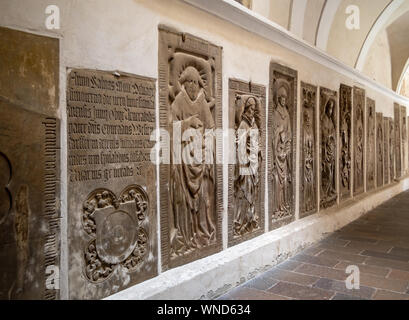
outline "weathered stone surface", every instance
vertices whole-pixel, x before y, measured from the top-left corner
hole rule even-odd
[[[352,88],[348,86],[341,84],[340,89],[340,102],[339,106],[340,110],[339,127],[340,140],[339,141],[340,145],[339,166],[339,192],[340,200],[346,199],[351,197],[352,178],[351,174],[352,160],[351,162],[352,154]]]
[[[407,116],[406,107],[402,106],[400,107],[401,127],[401,140],[402,144],[401,148],[402,160],[402,175],[406,173],[407,167],[406,155],[407,145],[407,136],[408,134],[407,129],[407,125],[406,121]]]
[[[318,188],[317,177],[317,169],[319,165],[317,158],[317,125],[316,121],[317,113],[317,87],[303,82],[301,82],[301,120],[300,153],[300,218],[304,217],[314,213],[317,211]]]
[[[320,170],[320,208],[327,208],[336,204],[338,196],[337,191],[337,185],[336,166],[338,155],[338,138],[337,134],[338,130],[337,121],[338,117],[337,92],[320,86],[320,112],[319,117],[320,121],[319,126],[319,146],[320,158],[319,160],[321,165]]]
[[[365,150],[364,137],[365,133],[364,129],[365,117],[364,119],[365,101],[365,90],[354,86],[353,92],[354,96],[353,118],[354,128],[353,132],[354,146],[354,181],[353,185],[354,195],[358,195],[364,191],[364,156]]]
[[[6,28],[0,26],[0,37],[2,40],[0,44],[0,96],[7,97],[7,101],[18,106],[23,106],[28,110],[39,113],[56,116],[59,102],[58,100],[59,80],[59,43],[58,39],[36,35]]]
[[[264,210],[265,180],[265,165],[266,161],[265,146],[266,132],[265,128],[266,90],[264,86],[229,78],[229,128],[234,131],[228,153],[233,157],[229,163],[228,219],[228,245],[230,246],[252,238],[264,232],[265,218]]]
[[[366,190],[369,191],[375,188],[376,183],[375,176],[376,171],[375,167],[376,163],[376,155],[375,151],[376,143],[376,122],[375,101],[367,97],[366,125],[367,145],[366,171]]]
[[[389,149],[389,133],[390,131],[389,126],[389,122],[387,117],[383,117],[384,131],[384,144],[383,153],[384,151],[383,167],[384,179],[383,177],[384,183],[385,185],[389,184],[389,157],[388,155],[390,154]]]
[[[221,225],[223,210],[223,178],[222,165],[217,164],[217,155],[222,148],[221,137],[215,131],[222,128],[222,48],[189,34],[178,32],[164,26],[159,26],[159,69],[160,103],[160,127],[168,131],[174,142],[170,146],[170,164],[160,164],[161,220],[161,242],[162,266],[164,270],[175,267],[214,253],[222,249]],[[177,156],[178,152],[175,136],[188,134],[195,128],[195,141],[205,141],[206,147],[205,157],[199,150],[198,155],[201,159],[190,164]],[[191,138],[180,142],[181,149],[186,149]]]
[[[395,176],[396,178],[400,178],[402,174],[402,155],[401,148],[402,144],[401,135],[401,127],[402,129],[401,123],[400,110],[400,106],[396,103],[394,103],[394,120],[395,126],[394,124],[395,136]]]
[[[383,174],[384,166],[384,131],[384,126],[382,113],[377,112],[376,115],[376,178],[377,184],[376,184],[378,188],[382,186],[383,186],[384,182],[384,172]]]
[[[296,143],[296,134],[297,130],[296,123],[297,99],[297,79],[298,75],[297,71],[285,66],[272,62],[270,63],[269,104],[268,135],[269,164],[268,169],[269,193],[269,229],[271,230],[288,223],[294,219],[295,211]]]
[[[388,117],[389,127],[389,171],[390,183],[391,181],[392,183],[395,178],[395,139],[394,122],[392,117]]]
[[[68,73],[67,84],[67,101],[68,173],[69,296],[74,299],[94,299],[101,298],[157,275],[156,198],[155,167],[150,158],[150,153],[154,143],[149,137],[155,128],[155,80],[126,73],[77,69],[73,69]]]
[[[0,35],[2,39],[0,46],[0,219],[0,299],[59,299],[60,240],[59,145],[59,120],[54,117],[58,104],[59,44],[58,40],[0,27]]]

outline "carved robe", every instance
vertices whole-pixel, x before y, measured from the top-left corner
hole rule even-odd
[[[274,121],[272,137],[273,141],[272,146],[273,160],[273,176],[274,204],[275,208],[274,213],[278,218],[286,215],[290,213],[291,203],[291,151],[292,133],[290,116],[288,110],[278,103],[274,111],[273,116]]]
[[[313,156],[314,148],[314,138],[311,126],[307,125],[309,126],[305,126],[304,133],[304,140],[303,142],[304,150],[304,202],[305,210],[308,211],[314,209],[315,205],[314,177],[314,154]]]
[[[359,183],[363,183],[363,132],[363,128],[362,124],[359,120],[357,123],[357,128],[356,133],[357,131],[357,136],[356,157],[355,159],[356,165],[355,167],[357,171],[357,178],[359,182]]]
[[[215,238],[214,197],[214,165],[205,163],[205,158],[203,155],[201,163],[186,164],[183,160],[181,164],[172,164],[171,169],[170,193],[173,212],[173,225],[171,229],[171,252],[178,255],[210,244]],[[189,118],[197,114],[203,125],[202,132],[203,143],[204,141],[204,130],[209,129],[213,129],[215,126],[214,120],[202,89],[195,101],[191,101],[183,87],[171,105],[171,123],[180,122],[182,137],[185,130],[192,129],[189,125]],[[182,141],[182,150],[188,145],[190,141]]]
[[[370,130],[368,137],[368,155],[369,159],[368,164],[368,176],[370,181],[373,181],[374,179],[374,165],[373,161],[374,147],[374,137],[375,133],[373,127],[373,118],[370,117],[368,123],[368,124],[372,124],[369,130]]]
[[[236,167],[235,182],[234,184],[236,201],[234,225],[234,235],[240,235],[251,232],[259,226],[258,222],[259,218],[256,212],[256,203],[258,198],[259,188],[259,168],[261,164],[261,152],[258,145],[258,137],[251,138],[253,134],[258,134],[258,128],[254,118],[250,119],[244,114],[242,120],[237,130],[237,139],[236,143],[237,147],[238,163]]]
[[[335,183],[335,169],[336,141],[336,133],[334,124],[331,118],[329,118],[325,113],[322,120],[322,172],[321,176],[322,184],[322,200],[330,200],[336,196]]]

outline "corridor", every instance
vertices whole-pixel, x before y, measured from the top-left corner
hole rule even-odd
[[[282,299],[323,300],[346,300],[355,299],[384,300],[391,299],[395,300],[409,299],[409,190],[391,199],[348,225],[275,267],[221,296],[219,300],[278,300]],[[360,279],[360,289],[347,289],[345,280],[349,275],[345,270],[350,264],[359,267]]]

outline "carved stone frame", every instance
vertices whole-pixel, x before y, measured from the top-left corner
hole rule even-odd
[[[338,149],[339,153],[339,179],[338,177],[339,185],[339,200],[342,201],[350,198],[352,189],[353,173],[352,175],[354,161],[353,160],[353,151],[352,147],[353,139],[352,120],[354,111],[352,105],[352,87],[348,86],[344,84],[341,84],[339,94],[339,139],[339,145]],[[341,129],[343,118],[347,116],[347,113],[349,113],[349,121],[347,120],[348,129],[350,134],[349,139],[349,151],[348,149],[350,165],[348,175],[349,175],[348,179],[349,181],[348,186],[344,187],[342,185],[342,167],[341,169],[342,161],[342,146],[343,148],[341,133]],[[343,113],[343,97],[347,98],[346,114]]]
[[[394,125],[395,135],[395,177],[399,179],[402,175],[403,170],[402,165],[402,150],[401,145],[402,147],[401,132],[401,127],[400,106],[396,103],[394,103],[394,119],[395,127]]]
[[[389,170],[389,158],[390,160],[389,153],[389,130],[390,132],[389,126],[389,122],[387,117],[383,117],[383,123],[384,143],[384,156],[383,161],[384,185],[386,185],[390,183]]]
[[[361,88],[354,86],[353,91],[353,109],[352,107],[353,114],[352,119],[353,125],[352,123],[353,131],[353,158],[352,156],[353,162],[353,196],[358,195],[364,192],[365,163],[366,144],[365,133],[365,90]],[[362,150],[362,180],[357,176],[356,163],[355,158],[356,154],[357,142],[357,114],[358,110],[357,109],[358,103],[361,103],[362,115],[362,127],[363,131]],[[363,184],[358,188],[357,186],[359,181]]]
[[[400,106],[400,113],[401,121],[400,119],[401,125],[401,137],[402,145],[401,149],[402,157],[402,175],[405,175],[407,171],[407,161],[406,157],[407,153],[408,130],[407,115],[406,107],[402,106]]]
[[[257,209],[259,217],[259,228],[252,232],[246,234],[240,237],[234,237],[233,233],[234,211],[234,171],[235,165],[229,162],[228,173],[228,246],[232,246],[248,240],[260,235],[265,232],[265,179],[266,157],[266,130],[265,126],[266,122],[266,87],[262,85],[235,79],[229,79],[229,129],[235,130],[235,120],[236,112],[235,99],[236,95],[250,95],[255,97],[260,100],[260,112],[259,144],[263,159],[259,169],[260,173],[259,179],[260,189],[259,187],[260,194],[259,195]],[[237,154],[229,154],[229,157],[236,157]],[[229,147],[228,149],[230,153],[233,148]]]
[[[297,71],[281,64],[271,61],[269,71],[269,87],[268,110],[268,135],[267,139],[268,165],[268,185],[269,199],[268,204],[269,230],[273,230],[289,223],[295,219],[295,205],[296,183],[296,161],[297,117],[297,97],[298,75]],[[287,103],[291,104],[292,110],[289,110],[290,117],[292,117],[291,121],[292,131],[292,145],[291,149],[292,153],[292,159],[291,163],[292,167],[291,171],[292,185],[292,191],[290,215],[278,220],[272,221],[273,217],[273,199],[272,168],[272,147],[271,143],[272,139],[272,131],[271,127],[273,123],[274,97],[274,87],[277,80],[282,79],[288,81],[290,89]]]
[[[213,90],[214,94],[215,104],[213,111],[216,129],[222,129],[222,47],[214,45],[207,41],[187,33],[183,33],[161,24],[159,28],[159,102],[160,128],[164,129],[168,131],[169,107],[169,60],[174,52],[182,52],[189,55],[206,59],[212,62]],[[170,164],[160,164],[159,168],[160,172],[160,213],[161,235],[161,247],[162,269],[164,271],[179,266],[215,253],[222,250],[222,228],[223,206],[223,168],[222,164],[215,164],[215,181],[216,241],[217,242],[199,250],[195,250],[190,254],[172,259],[170,257],[170,246],[169,242],[170,236],[169,224],[170,214],[169,184],[170,178]],[[216,145],[216,154],[221,154],[222,146],[222,141],[217,138]]]
[[[391,183],[394,181],[395,177],[395,137],[394,122],[392,117],[388,117],[389,127],[389,155],[388,153],[389,159],[389,182]]]
[[[339,142],[339,114],[338,99],[338,95],[337,91],[328,89],[324,87],[320,87],[319,113],[318,131],[319,133],[319,156],[318,160],[320,164],[319,175],[320,207],[321,211],[323,209],[329,208],[337,204],[339,199]],[[336,147],[335,148],[336,152],[335,157],[335,174],[334,172],[336,195],[336,199],[332,202],[322,203],[321,187],[322,183],[322,179],[321,170],[322,172],[321,163],[322,156],[321,135],[321,116],[324,111],[326,104],[329,99],[334,99],[334,108],[333,112],[335,120]]]
[[[68,212],[72,212],[68,217],[69,228],[68,233],[68,246],[70,255],[69,266],[69,299],[99,299],[157,276],[158,245],[157,240],[157,227],[156,166],[149,160],[141,161],[142,175],[126,176],[120,178],[103,180],[75,181],[70,181],[71,166],[68,162]],[[113,272],[103,280],[93,281],[86,274],[86,269],[90,264],[85,260],[87,255],[94,255],[88,251],[90,245],[94,242],[98,243],[96,238],[101,238],[102,232],[96,236],[87,232],[85,220],[86,214],[85,203],[97,193],[106,192],[112,195],[111,199],[120,200],[126,191],[132,191],[133,187],[143,190],[140,194],[146,195],[145,199],[148,204],[144,217],[139,222],[136,218],[135,200],[131,208],[120,201],[120,206],[111,203],[105,207],[97,207],[92,214],[94,217],[111,216],[119,211],[124,211],[137,221],[138,229],[141,233],[145,232],[147,238],[144,257],[141,263],[132,268],[126,273],[121,273],[122,268],[121,263],[112,263]],[[71,101],[69,93],[75,90],[86,92],[90,87],[71,84],[71,76],[76,73],[82,77],[94,77],[103,79],[107,82],[121,81],[125,83],[131,81],[136,85],[150,85],[150,92],[155,93],[151,106],[155,106],[156,96],[156,79],[120,71],[116,71],[85,69],[67,69],[67,85],[66,89],[67,97],[67,137],[70,138],[69,129],[69,124],[76,117],[69,117],[68,107],[82,104],[75,99]],[[99,88],[95,85],[92,89],[94,94],[103,94],[106,89]],[[149,108],[155,116],[152,124],[156,126],[156,118],[155,109]],[[67,157],[76,153],[78,150],[68,150]],[[86,169],[102,165],[102,161],[99,165],[87,164]],[[123,96],[127,93],[115,90],[115,94]],[[81,255],[81,266],[75,258]],[[112,164],[105,164],[103,168],[112,168]],[[108,109],[113,106],[108,103],[104,108]],[[98,254],[99,263],[104,263]],[[149,135],[143,139],[149,142]],[[141,138],[137,136],[131,137],[136,140]],[[120,73],[119,77],[113,73]],[[114,135],[106,133],[108,137]],[[127,281],[122,280],[127,277]]]
[[[366,191],[370,191],[376,187],[376,155],[375,151],[376,143],[376,118],[375,101],[367,96],[366,103],[366,149],[367,147],[366,154]],[[373,181],[369,181],[369,169],[370,161],[372,161],[373,167]],[[371,128],[373,129],[373,134],[372,153],[370,149],[369,151],[370,145],[369,139]],[[371,120],[369,117],[371,108],[373,115],[372,122],[369,121]]]
[[[376,167],[376,184],[377,188],[382,187],[384,184],[384,172],[383,174],[384,166],[384,129],[383,116],[381,112],[377,112],[376,115]],[[382,163],[380,167],[380,168],[383,171],[381,172],[378,171],[378,166],[379,162],[378,157],[379,154],[382,154]],[[381,137],[382,141],[380,142],[379,143],[378,134],[378,130],[380,126],[382,131],[382,135]],[[381,175],[382,183],[379,182],[379,175]],[[378,150],[379,145],[381,145],[381,150]]]
[[[317,98],[318,90],[317,86],[312,85],[301,81],[300,100],[300,111],[301,109],[300,118],[300,159],[300,167],[299,200],[299,215],[301,219],[318,211],[318,169],[319,165],[318,156],[318,149],[317,147],[318,143],[317,130],[318,126],[317,121],[317,116],[318,112],[317,107]],[[305,211],[303,206],[305,201],[303,191],[304,164],[303,140],[304,142],[304,131],[302,130],[304,126],[304,121],[303,116],[305,107],[303,102],[304,100],[304,92],[309,92],[313,95],[312,118],[312,126],[314,138],[314,149],[313,153],[314,163],[313,175],[314,179],[315,201],[315,208],[309,211]]]

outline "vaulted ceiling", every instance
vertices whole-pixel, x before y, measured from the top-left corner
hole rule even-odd
[[[405,73],[408,66],[409,50],[409,0],[251,0],[237,0],[257,14],[264,16],[292,33],[297,37],[313,45],[346,64],[361,71],[373,79],[398,92],[405,94],[404,85],[409,82],[409,76]],[[359,28],[350,30],[347,26],[347,20],[351,21],[351,6],[359,9]]]

